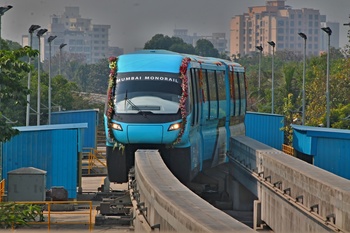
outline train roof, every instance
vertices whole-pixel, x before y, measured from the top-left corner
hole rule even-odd
[[[190,57],[192,65],[194,65],[193,67],[199,67],[201,65],[206,65],[204,64],[213,65],[225,65],[230,66],[236,71],[244,72],[244,68],[238,63],[231,61],[223,59],[212,57],[206,57],[197,55],[181,53],[174,52],[166,50],[157,49],[153,49],[151,50],[140,50],[126,54],[120,56],[120,58],[122,58],[130,56],[140,55],[142,56],[139,57],[144,58],[144,56],[153,55],[159,55],[165,57],[169,60],[169,56],[173,58],[171,59],[177,60],[181,60],[186,57]],[[197,66],[193,64],[197,63]]]

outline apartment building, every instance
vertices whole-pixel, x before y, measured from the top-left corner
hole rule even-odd
[[[48,31],[40,38],[41,56],[42,61],[49,58],[49,44],[47,40],[50,36],[57,36],[51,43],[51,54],[53,56],[59,52],[61,44],[66,44],[63,50],[70,53],[79,55],[85,58],[85,61],[89,64],[98,62],[100,59],[107,58],[110,53],[109,44],[109,35],[110,25],[93,25],[91,19],[82,18],[79,12],[79,7],[65,7],[65,12],[61,15],[51,15],[49,24],[47,28]],[[33,35],[33,48],[38,50],[38,39],[35,32]],[[24,46],[29,44],[28,35],[22,35],[22,45]]]
[[[271,1],[266,1],[266,6],[253,6],[248,8],[248,12],[243,14],[232,17],[230,24],[230,55],[245,55],[257,51],[256,46],[262,46],[264,54],[271,54],[273,48],[268,43],[268,41],[275,41],[275,50],[291,50],[299,53],[303,53],[305,40],[298,35],[299,31],[307,35],[306,55],[318,55],[321,50],[320,43],[322,31],[321,28],[321,17],[319,10],[306,8],[299,9],[295,9],[285,4],[286,0],[275,0]]]

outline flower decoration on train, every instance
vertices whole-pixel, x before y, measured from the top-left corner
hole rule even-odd
[[[116,85],[116,77],[118,68],[117,66],[118,58],[116,57],[110,57],[109,60],[109,67],[110,69],[108,86],[107,95],[108,100],[107,105],[107,112],[106,112],[108,128],[108,136],[114,143],[115,141],[114,147],[117,147],[122,148],[123,146],[119,143],[117,141],[115,137],[114,136],[112,128],[112,120],[115,113],[114,99],[113,90],[115,89]]]
[[[183,59],[180,68],[180,78],[182,81],[181,83],[182,93],[179,106],[181,114],[182,119],[182,123],[180,131],[177,138],[174,142],[173,144],[176,144],[180,142],[181,140],[181,138],[185,130],[185,125],[186,127],[187,120],[186,116],[187,116],[186,106],[186,102],[188,95],[188,78],[186,74],[187,72],[188,65],[191,60],[191,59],[187,57]]]

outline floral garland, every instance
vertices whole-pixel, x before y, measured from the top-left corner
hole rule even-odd
[[[181,86],[182,90],[182,94],[180,100],[179,106],[181,113],[182,121],[181,128],[176,140],[174,141],[173,145],[174,145],[180,142],[181,140],[182,135],[184,134],[185,128],[187,121],[186,114],[187,116],[186,107],[186,102],[188,95],[188,78],[186,74],[188,65],[191,60],[191,59],[187,57],[182,60],[182,63],[180,67],[180,78],[182,81]]]
[[[109,60],[109,66],[110,70],[108,86],[107,94],[108,98],[108,108],[106,114],[108,121],[107,120],[108,132],[108,136],[114,143],[116,140],[113,133],[111,125],[112,125],[112,119],[115,113],[113,95],[113,91],[116,85],[117,62],[119,60],[115,57],[110,57]]]

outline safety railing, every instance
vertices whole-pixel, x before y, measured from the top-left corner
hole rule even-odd
[[[29,225],[47,225],[49,231],[53,225],[88,225],[90,232],[93,228],[93,212],[92,201],[36,201],[34,202],[12,202],[15,204],[41,205],[43,206],[42,211],[42,216],[40,220],[36,221],[30,221],[25,224]],[[63,205],[68,205],[75,209],[70,209],[65,211]]]
[[[106,159],[104,154],[103,153],[104,151],[99,150],[92,148],[84,148],[83,151],[83,157],[87,157],[88,158],[87,171],[88,174],[92,174],[91,173],[94,169],[102,166],[102,167],[106,167]]]
[[[0,181],[0,202],[4,201],[3,200],[3,198],[5,194],[5,179],[4,179]]]
[[[282,146],[282,150],[283,152],[288,154],[294,156],[294,148],[288,145],[284,144]]]

